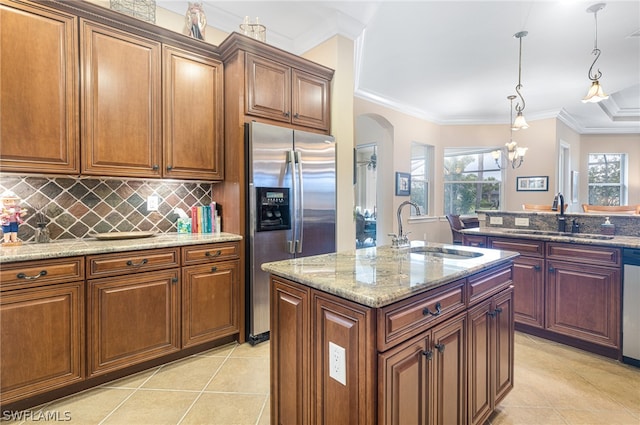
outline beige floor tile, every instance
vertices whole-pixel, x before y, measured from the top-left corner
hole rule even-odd
[[[204,357],[191,357],[172,363],[165,365],[153,376],[144,383],[142,388],[149,389],[165,389],[202,391],[226,359],[223,357]]]
[[[211,393],[203,393],[182,420],[179,425],[253,425],[257,423],[261,411],[266,401],[267,395],[233,394]]]
[[[553,425],[557,424],[566,425],[566,422],[560,414],[555,409],[549,408],[516,407],[506,406],[499,406],[496,410],[490,417],[487,423],[494,425]]]
[[[231,354],[231,357],[262,357],[269,358],[270,350],[270,346],[268,341],[266,342],[260,343],[254,346],[248,343],[243,344],[236,347]]]
[[[569,409],[560,409],[559,412],[568,424],[573,425],[597,424],[618,425],[638,425],[638,419],[625,411],[596,411]]]
[[[265,406],[258,422],[257,425],[270,425],[270,397],[268,396],[265,403]]]
[[[269,390],[270,375],[269,374],[269,358],[245,358],[247,357],[236,358],[230,357],[225,362],[220,370],[207,387],[206,391],[267,394]]]
[[[200,394],[196,392],[162,391],[158,390],[137,390],[132,396],[115,410],[102,424],[107,425],[175,425],[186,412]]]

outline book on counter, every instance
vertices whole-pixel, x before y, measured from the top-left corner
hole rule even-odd
[[[216,202],[212,202],[211,204],[202,206],[191,206],[191,233],[217,233],[216,224],[216,219],[217,215]]]

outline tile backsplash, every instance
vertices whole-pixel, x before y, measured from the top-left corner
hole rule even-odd
[[[208,205],[212,200],[213,183],[207,182],[78,177],[74,176],[62,176],[58,177],[14,175],[3,174],[0,178],[0,194],[12,190],[21,200],[20,207],[28,209],[28,213],[19,229],[18,238],[25,242],[33,242],[37,223],[36,213],[41,213],[45,216],[52,240],[89,238],[91,234],[117,231],[142,231],[175,232],[177,215],[173,212],[175,208],[181,208],[189,214],[190,207],[194,205]],[[146,201],[149,195],[158,195],[159,203],[157,211],[148,211]]]

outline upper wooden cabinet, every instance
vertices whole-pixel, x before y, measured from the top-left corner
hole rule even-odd
[[[25,4],[4,0],[0,6],[0,82],[1,89],[0,104],[0,165],[3,171],[76,174],[80,171],[78,128],[78,73],[77,50],[78,43],[77,20],[75,16],[35,4]]]
[[[329,80],[264,57],[246,53],[246,114],[262,117],[293,124],[325,130],[329,130]]]
[[[164,176],[174,178],[186,178],[210,180],[220,180],[224,177],[223,114],[223,67],[222,62],[170,46],[164,45],[163,50],[163,104]]]

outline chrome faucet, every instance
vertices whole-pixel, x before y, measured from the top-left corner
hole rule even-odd
[[[564,197],[560,191],[555,195],[552,207],[552,211],[558,211],[558,207],[560,210],[558,220],[558,232],[565,232],[566,228],[566,220],[564,216],[565,204]],[[558,206],[558,201],[560,205]]]
[[[392,247],[397,248],[405,247],[410,245],[410,243],[407,234],[404,234],[403,229],[401,213],[404,206],[409,205],[414,207],[418,216],[420,216],[421,212],[419,207],[416,203],[409,201],[403,201],[399,206],[397,210],[398,234],[390,234],[392,237]]]

